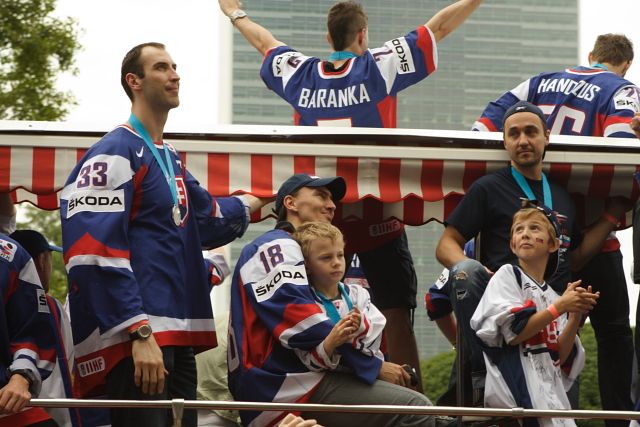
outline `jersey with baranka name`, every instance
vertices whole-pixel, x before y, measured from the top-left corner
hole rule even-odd
[[[428,28],[422,26],[404,36],[388,41],[381,47],[367,50],[362,56],[350,59],[336,71],[320,58],[307,56],[287,46],[279,46],[267,52],[260,73],[267,87],[274,91],[294,108],[294,121],[296,125],[319,126],[396,127],[396,97],[398,92],[420,81],[435,71],[437,66],[437,50],[434,36]]]
[[[228,348],[229,389],[237,401],[304,403],[308,400],[328,370],[334,369],[336,362],[351,369],[355,376],[370,384],[377,379],[382,362],[378,357],[359,350],[364,339],[376,340],[381,328],[373,328],[365,322],[361,322],[361,332],[367,330],[360,340],[342,345],[336,350],[339,354],[339,360],[331,359],[324,351],[322,342],[334,326],[318,303],[308,282],[303,256],[299,245],[286,231],[276,229],[263,234],[244,248],[237,263],[232,280],[230,322]],[[243,425],[255,427],[276,425],[285,413],[274,411],[248,411],[240,411]],[[349,292],[354,302],[364,298],[364,292],[360,292],[361,299],[353,294],[359,290],[349,286]]]
[[[473,130],[490,131],[501,131],[504,112],[518,101],[526,100],[540,107],[547,117],[547,123],[552,134],[636,138],[629,124],[635,113],[640,111],[640,89],[632,83],[613,73],[599,68],[578,67],[559,72],[543,73],[527,80],[488,105],[478,120],[473,124]]]
[[[123,125],[110,132],[88,150],[71,173],[61,194],[61,213],[65,264],[69,278],[69,302],[77,365],[76,384],[80,397],[102,393],[105,375],[117,362],[131,354],[131,345],[126,328],[148,319],[159,346],[191,346],[199,350],[216,346],[215,330],[209,296],[210,288],[200,247],[221,246],[242,235],[249,223],[248,211],[239,197],[213,198],[187,170],[180,156],[170,144],[156,144],[161,158],[165,158],[164,150],[168,150],[176,175],[177,192],[181,221],[177,226],[172,216],[173,198],[165,176],[143,139],[130,128]]]

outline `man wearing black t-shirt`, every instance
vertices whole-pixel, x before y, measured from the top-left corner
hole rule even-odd
[[[558,270],[548,283],[561,295],[570,279],[570,270],[576,271],[598,252],[606,237],[615,227],[603,217],[581,236],[575,225],[575,209],[569,195],[565,189],[547,180],[542,171],[542,163],[546,147],[549,143],[549,133],[542,111],[531,103],[521,101],[510,108],[505,114],[503,124],[504,145],[512,161],[509,167],[483,177],[474,182],[460,203],[445,222],[446,227],[436,249],[436,256],[440,263],[450,269],[453,279],[451,301],[461,329],[462,343],[470,359],[474,392],[472,404],[481,405],[485,370],[482,352],[474,332],[470,327],[469,322],[483,293],[491,274],[504,264],[517,262],[509,246],[509,233],[513,214],[520,208],[521,198],[528,198],[555,210],[561,218],[559,261]],[[479,239],[480,262],[467,258],[463,251],[465,242],[478,235]],[[607,213],[617,218],[621,217],[627,208],[624,202],[614,200]]]

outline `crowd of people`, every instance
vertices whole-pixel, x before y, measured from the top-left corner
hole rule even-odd
[[[343,177],[319,177],[302,170],[281,183],[274,199],[251,196],[213,197],[192,177],[175,148],[162,138],[169,111],[179,105],[180,77],[175,63],[163,44],[152,42],[135,46],[123,57],[120,82],[131,103],[131,117],[94,144],[77,163],[61,191],[60,208],[64,260],[68,276],[68,312],[48,294],[52,251],[60,250],[35,230],[15,230],[15,208],[7,194],[0,195],[0,287],[5,305],[0,322],[2,363],[0,374],[0,425],[60,426],[171,426],[173,417],[169,409],[113,407],[109,410],[47,409],[27,407],[30,397],[102,397],[121,400],[212,399],[224,392],[224,398],[256,402],[431,406],[423,392],[413,323],[418,281],[402,223],[385,228],[364,220],[342,230],[331,225],[337,205],[347,190]],[[576,406],[576,381],[586,358],[577,332],[588,315],[594,327],[598,343],[600,391],[604,410],[633,410],[631,383],[635,358],[620,245],[614,235],[621,217],[632,208],[632,201],[614,196],[596,223],[583,224],[565,187],[547,179],[542,166],[551,133],[640,138],[640,89],[623,78],[633,59],[633,46],[625,36],[600,35],[589,57],[590,65],[533,77],[489,104],[473,127],[477,131],[501,131],[510,165],[475,181],[448,219],[434,255],[446,270],[427,295],[427,309],[449,339],[469,356],[460,363],[471,390],[458,405],[507,408],[568,409]],[[437,71],[437,43],[457,28],[481,5],[481,0],[458,0],[438,12],[423,25],[376,48],[369,48],[367,16],[359,3],[338,1],[328,12],[328,40],[332,53],[327,60],[307,56],[282,42],[248,16],[238,0],[219,0],[220,11],[264,58],[260,74],[266,86],[293,106],[295,125],[320,126],[396,127],[396,95]],[[349,413],[240,410],[241,423],[248,426],[338,426],[364,423],[375,426],[443,426],[457,422],[449,417],[392,413]],[[231,271],[218,248],[245,234],[252,213],[273,201],[278,224],[245,246]],[[229,317],[213,318],[210,289],[229,276],[232,284]],[[183,425],[235,425],[234,416],[208,418],[207,411],[184,410]],[[576,425],[571,419],[523,419],[526,425]],[[195,357],[221,344],[208,362]],[[90,196],[109,201],[95,206],[83,203]],[[608,420],[607,427],[629,422]],[[381,228],[391,231],[382,234],[369,231]]]

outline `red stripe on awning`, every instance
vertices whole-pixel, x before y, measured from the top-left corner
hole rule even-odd
[[[343,202],[351,202],[359,199],[358,178],[358,159],[350,157],[348,158],[338,158],[336,164],[336,175],[344,178],[346,182],[346,193],[343,199]]]
[[[11,147],[0,147],[0,192],[7,192],[10,188],[11,157]]]
[[[422,197],[425,201],[437,201],[443,198],[442,184],[444,163],[442,160],[423,160],[422,163],[421,179]]]
[[[551,163],[549,170],[549,179],[559,185],[566,188],[569,182],[571,174],[571,164],[567,163]]]
[[[593,165],[593,171],[590,178],[589,191],[589,195],[597,197],[605,198],[609,196],[615,167],[612,165]]]
[[[466,192],[474,181],[486,174],[486,161],[465,161],[464,164],[465,164],[463,178],[463,190]]]
[[[379,176],[384,178],[379,180],[380,198],[385,201],[394,202],[401,200],[402,197],[400,191],[400,181],[401,159],[381,159],[379,163]]]
[[[32,179],[33,185],[32,190],[37,193],[45,193],[55,191],[54,186],[55,164],[55,148],[33,148],[33,158]]]
[[[272,155],[251,155],[251,194],[260,197],[268,197],[272,195],[273,182],[272,175],[273,177]]]
[[[316,166],[315,163],[315,156],[294,156],[294,160],[293,164],[294,174],[301,173],[306,173],[311,175],[315,175]]]
[[[229,154],[213,153],[208,154],[207,187],[209,193],[218,196],[224,196],[228,195],[230,191],[229,170]]]

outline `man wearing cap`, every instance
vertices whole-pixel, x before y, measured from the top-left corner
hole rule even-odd
[[[297,226],[310,221],[332,222],[336,206],[333,201],[339,201],[344,195],[347,187],[342,177],[321,178],[304,174],[295,174],[285,181],[278,191],[275,205],[279,220],[276,228],[260,236],[243,248],[234,272],[231,293],[231,314],[228,355],[229,387],[235,399],[243,401],[342,404],[375,404],[426,405],[431,404],[424,396],[405,387],[410,381],[410,376],[401,366],[364,355],[347,343],[338,348],[337,360],[326,355],[322,343],[333,327],[333,323],[318,306],[311,292],[300,247],[290,234]],[[435,422],[432,417],[389,414],[347,414],[313,413],[313,417],[322,425],[353,425],[357,422],[378,426],[423,425],[431,425]],[[281,412],[240,411],[243,424],[256,426],[275,425],[285,414]],[[302,352],[311,353],[313,357],[305,364],[297,355]]]
[[[598,36],[588,57],[589,66],[579,66],[556,72],[544,72],[523,82],[487,105],[481,116],[473,125],[474,130],[501,131],[502,116],[506,110],[520,100],[525,100],[539,106],[545,114],[546,123],[553,134],[624,138],[635,138],[634,133],[629,125],[635,113],[640,111],[640,88],[624,78],[632,63],[634,56],[633,43],[623,34],[603,34]],[[601,250],[583,270],[576,272],[575,276],[602,293],[597,305],[590,315],[598,346],[598,365],[600,394],[603,410],[631,410],[631,381],[633,366],[633,342],[629,319],[629,300],[619,241],[613,232],[605,242]],[[605,420],[608,427],[627,425],[625,420]],[[621,217],[607,217],[615,226]]]
[[[482,405],[485,368],[479,342],[468,324],[483,293],[491,274],[504,264],[514,263],[516,259],[509,246],[510,228],[513,214],[520,209],[520,198],[532,199],[558,213],[560,232],[559,267],[548,283],[561,295],[571,278],[570,270],[579,268],[598,252],[607,236],[614,228],[613,224],[602,218],[581,236],[576,226],[574,206],[568,193],[564,188],[548,180],[542,170],[542,162],[546,148],[549,143],[549,133],[543,112],[536,106],[523,100],[510,108],[504,115],[503,130],[504,145],[511,159],[510,166],[483,177],[474,182],[458,205],[445,222],[446,227],[436,249],[436,257],[450,272],[453,277],[451,299],[461,330],[465,352],[471,359],[473,395],[465,399],[465,404]],[[468,258],[463,253],[464,243],[478,235],[480,239],[477,243],[480,254],[479,262]],[[619,218],[627,207],[616,200],[608,209],[608,214]]]
[[[48,294],[53,267],[52,260],[52,251],[63,252],[61,247],[50,244],[42,234],[34,230],[18,230],[9,235],[15,240],[31,255],[43,288],[46,293],[46,301],[51,312],[50,321],[55,340],[55,349],[57,362],[50,377],[43,382],[39,398],[75,398],[72,386],[72,373],[74,360],[73,343],[70,321],[60,302]],[[78,408],[46,408],[46,410],[61,427],[81,426]]]

